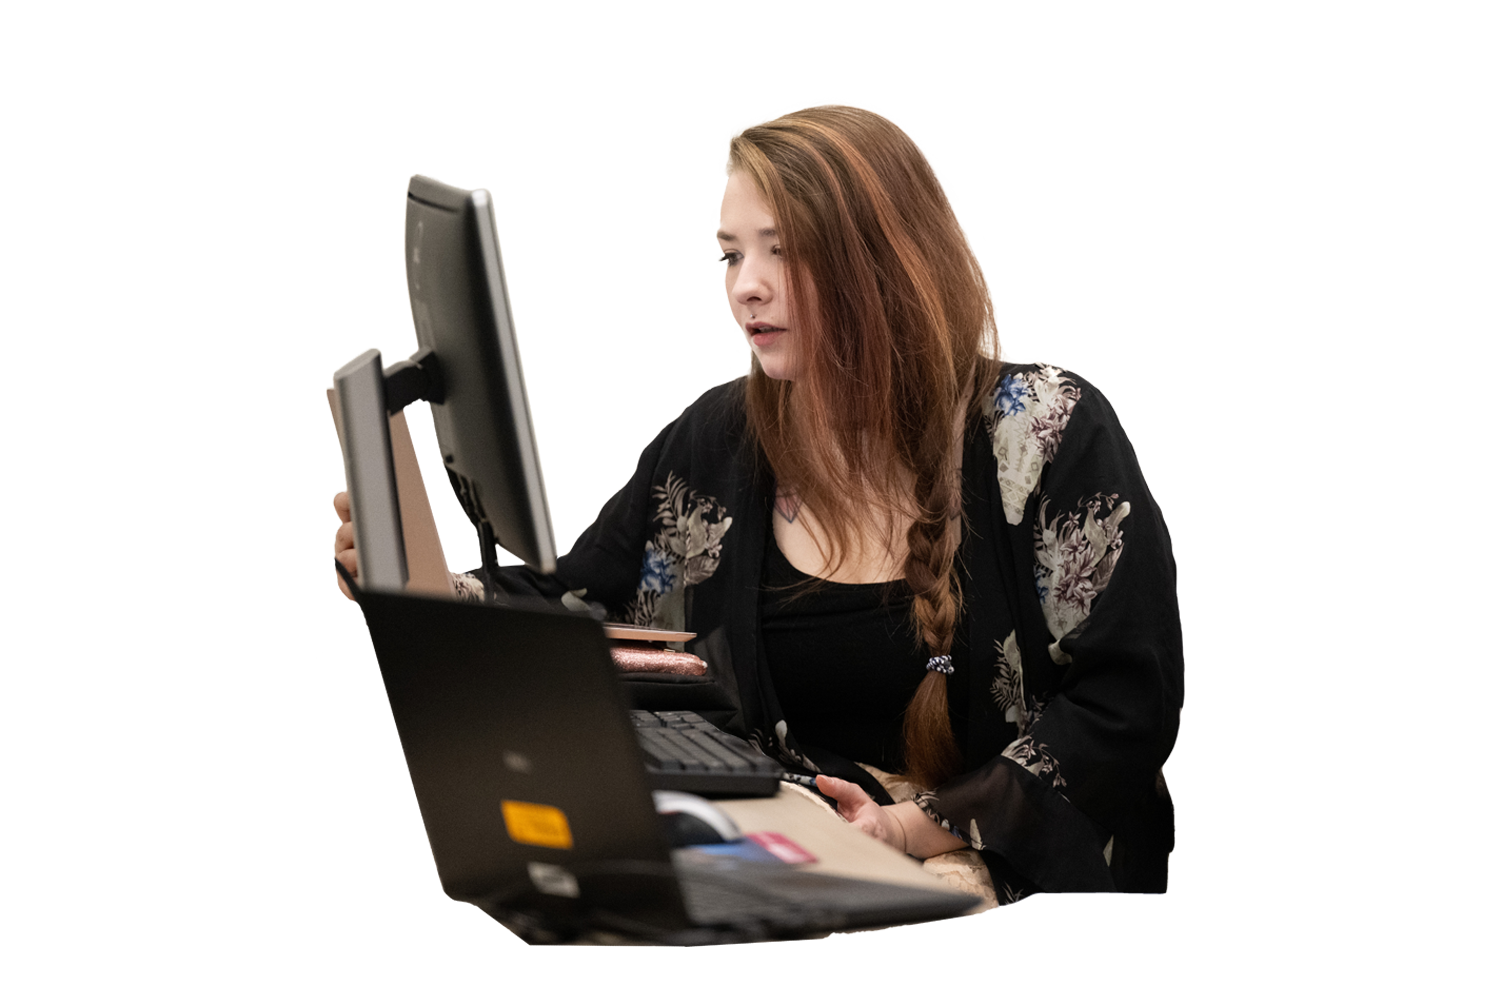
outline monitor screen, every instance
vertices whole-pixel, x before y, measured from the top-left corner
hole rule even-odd
[[[443,461],[461,505],[480,533],[485,565],[492,565],[493,553],[486,535],[534,569],[545,574],[555,571],[555,545],[510,309],[490,196],[486,190],[461,190],[415,175],[408,189],[405,250],[409,294],[419,345],[434,352],[442,399],[430,406]]]

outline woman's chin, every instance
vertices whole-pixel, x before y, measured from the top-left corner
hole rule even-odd
[[[756,356],[762,372],[769,378],[780,381],[792,381],[795,376],[795,369],[790,359],[783,356],[778,353],[770,356],[758,352]]]

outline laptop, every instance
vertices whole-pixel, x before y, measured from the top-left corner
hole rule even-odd
[[[956,916],[973,908],[973,897],[935,885],[931,889],[815,874],[784,863],[670,848],[652,799],[640,748],[601,625],[590,617],[541,608],[468,604],[398,592],[364,590],[359,594],[442,885],[449,897],[474,904],[529,942],[558,942],[602,932],[675,945],[771,939]]]

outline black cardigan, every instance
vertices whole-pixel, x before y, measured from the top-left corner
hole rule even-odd
[[[1002,903],[1034,891],[1164,891],[1173,834],[1172,808],[1160,770],[1175,741],[1183,691],[1181,638],[1169,535],[1114,412],[1103,395],[1078,376],[1048,366],[1004,364],[965,433],[963,471],[964,532],[959,558],[971,668],[949,679],[966,685],[967,726],[962,773],[916,800],[941,825],[982,852]],[[796,768],[856,779],[882,803],[891,800],[863,770],[827,751],[801,746],[785,724],[758,645],[759,591],[775,487],[746,436],[742,379],[706,392],[646,448],[634,474],[546,579],[519,567],[502,571],[501,589],[603,605],[612,619],[697,632],[687,648],[707,661],[721,711],[705,714]]]

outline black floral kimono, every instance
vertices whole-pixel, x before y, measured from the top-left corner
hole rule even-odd
[[[1005,364],[965,433],[963,472],[965,528],[960,555],[969,666],[949,678],[954,704],[963,707],[963,772],[915,799],[935,821],[981,852],[1002,903],[1036,891],[1164,891],[1173,834],[1173,810],[1160,769],[1175,741],[1183,692],[1181,638],[1169,535],[1110,404],[1092,385],[1055,367]],[[799,745],[778,704],[759,643],[760,585],[775,486],[746,439],[742,379],[707,391],[647,447],[630,482],[612,498],[548,579],[519,568],[503,570],[502,589],[604,606],[612,620],[697,632],[686,648],[706,661],[714,694],[702,713],[800,771],[823,771],[858,782],[883,804],[890,796],[864,770],[832,754]]]

